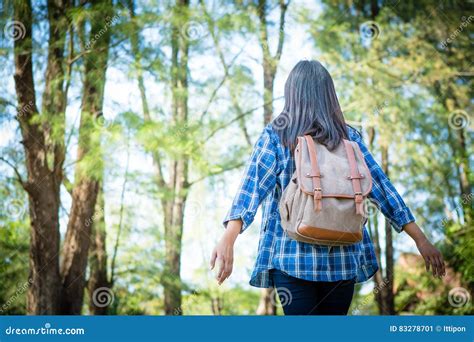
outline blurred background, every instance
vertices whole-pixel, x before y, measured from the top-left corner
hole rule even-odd
[[[442,251],[448,266],[446,278],[436,279],[426,272],[413,242],[404,234],[394,233],[377,208],[370,208],[368,228],[374,241],[381,269],[372,280],[357,286],[350,315],[403,314],[474,314],[472,296],[474,287],[473,160],[473,1],[299,0],[188,0],[164,1],[101,0],[1,0],[0,11],[0,314],[225,315],[283,314],[273,291],[253,288],[248,283],[256,255],[261,215],[236,242],[234,272],[228,281],[218,287],[208,266],[210,253],[223,231],[222,221],[238,187],[250,150],[265,125],[281,112],[284,81],[292,67],[301,59],[318,59],[332,74],[346,120],[362,132],[365,142],[415,214],[418,223]]]

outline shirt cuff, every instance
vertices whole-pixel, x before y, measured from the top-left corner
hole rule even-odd
[[[223,224],[224,228],[227,228],[227,223],[229,222],[227,221],[240,219],[241,220],[243,224],[240,233],[241,233],[247,229],[253,221],[254,217],[254,215],[243,207],[239,206],[236,206],[231,208],[231,209],[224,219]]]
[[[403,231],[403,226],[407,224],[407,223],[414,222],[415,218],[411,211],[408,207],[405,207],[396,211],[395,211],[392,217],[389,221],[394,229],[399,233]]]

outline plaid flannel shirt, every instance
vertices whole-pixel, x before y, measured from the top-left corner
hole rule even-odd
[[[264,129],[257,141],[246,167],[244,175],[230,209],[223,222],[225,228],[229,220],[241,219],[243,223],[242,232],[248,228],[253,221],[259,205],[262,204],[262,223],[256,261],[249,284],[258,287],[273,287],[273,282],[269,274],[270,269],[275,268],[297,278],[313,281],[334,281],[356,278],[357,283],[370,279],[378,268],[374,247],[366,227],[363,228],[363,238],[361,242],[346,246],[324,246],[300,242],[290,238],[281,227],[278,205],[283,190],[288,185],[295,170],[295,163],[288,147],[282,145],[279,137],[269,123]],[[373,186],[368,198],[375,203],[397,232],[401,232],[404,225],[415,220],[412,213],[366,147],[357,131],[348,126],[350,140],[356,141],[360,147],[373,179]]]

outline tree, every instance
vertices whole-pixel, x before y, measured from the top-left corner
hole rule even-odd
[[[15,83],[19,110],[17,115],[23,139],[28,178],[26,181],[17,173],[19,180],[29,197],[31,229],[30,254],[30,277],[31,285],[28,291],[28,312],[32,314],[76,314],[81,313],[85,283],[85,275],[90,237],[90,225],[86,224],[93,216],[99,184],[99,180],[86,167],[87,158],[93,159],[91,149],[99,141],[97,132],[94,132],[94,121],[102,115],[103,92],[110,36],[110,31],[103,32],[102,14],[111,12],[111,2],[103,1],[92,6],[94,10],[99,8],[102,12],[94,11],[91,18],[91,30],[89,39],[98,36],[96,53],[85,52],[83,56],[85,62],[84,86],[78,152],[74,186],[72,192],[73,201],[68,223],[68,227],[63,247],[61,270],[59,268],[59,246],[60,242],[59,227],[60,187],[64,180],[63,167],[65,156],[65,113],[68,85],[65,65],[70,68],[71,59],[67,63],[64,58],[66,38],[70,23],[68,12],[72,5],[67,1],[49,1],[48,6],[49,32],[48,53],[41,115],[36,107],[36,95],[33,71],[32,40],[32,10],[30,1],[13,3],[14,19],[23,24],[25,28],[25,36],[15,40],[14,46],[15,64]],[[73,39],[71,34],[69,40]]]
[[[263,121],[266,126],[272,119],[273,113],[274,91],[274,82],[278,66],[283,50],[285,35],[285,24],[286,14],[290,1],[279,0],[280,17],[278,29],[278,44],[276,52],[273,56],[269,46],[268,21],[267,17],[268,13],[268,9],[270,5],[267,0],[259,0],[256,10],[259,21],[258,32],[259,41],[262,52],[263,88],[263,98],[264,106]],[[266,315],[276,315],[276,294],[273,288],[262,289],[259,305],[257,309],[257,314]]]
[[[95,4],[90,20],[91,28],[89,40],[99,36],[95,44],[96,49],[95,53],[85,53],[84,58],[84,79],[81,109],[81,120],[79,130],[79,138],[77,156],[78,163],[76,164],[74,186],[72,197],[72,205],[69,218],[67,231],[62,252],[61,275],[62,279],[61,314],[76,314],[81,312],[85,285],[85,273],[87,265],[88,253],[91,237],[91,224],[86,223],[94,217],[94,212],[102,174],[92,172],[97,165],[92,168],[87,162],[93,160],[94,156],[98,156],[99,164],[101,170],[100,141],[100,132],[96,133],[97,121],[102,117],[104,90],[110,39],[110,30],[104,30],[103,16],[108,17],[112,14],[112,1],[105,0]],[[97,151],[93,151],[94,147]]]
[[[106,244],[106,233],[105,216],[104,212],[105,204],[103,189],[98,190],[98,197],[95,210],[94,218],[94,222],[91,222],[91,238],[89,258],[89,265],[90,273],[87,284],[89,295],[89,310],[92,315],[105,315],[108,311],[108,306],[98,301],[98,294],[105,289],[111,289],[112,285],[108,275],[108,258]]]
[[[25,29],[25,35],[14,41],[15,67],[15,86],[18,99],[18,118],[22,135],[28,179],[24,181],[18,173],[19,180],[28,195],[31,227],[30,234],[30,273],[31,285],[28,290],[28,312],[32,314],[54,314],[58,312],[60,287],[59,266],[59,209],[60,203],[59,192],[62,181],[62,165],[64,161],[64,149],[61,139],[47,139],[59,133],[64,125],[64,114],[66,99],[63,59],[67,20],[66,11],[68,5],[66,1],[50,2],[48,8],[48,16],[50,24],[50,34],[45,83],[45,93],[42,110],[47,120],[39,120],[33,74],[32,37],[32,27],[33,21],[30,1],[14,1],[14,19],[23,24]],[[50,121],[58,122],[55,127],[51,127]]]

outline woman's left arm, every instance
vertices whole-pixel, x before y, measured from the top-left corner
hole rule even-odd
[[[376,161],[362,140],[362,138],[355,132],[350,131],[351,135],[351,140],[357,142],[371,173],[373,181],[373,187],[369,197],[377,205],[396,231],[399,232],[405,231],[414,241],[420,253],[424,259],[427,271],[431,270],[434,276],[441,276],[445,274],[445,268],[443,258],[440,252],[433,246],[420,228],[415,222],[415,218],[389,179],[380,166]]]
[[[431,270],[434,276],[438,276],[440,277],[445,275],[445,266],[443,257],[439,250],[429,241],[418,225],[414,222],[411,222],[403,226],[403,230],[414,240],[419,251],[425,261],[426,270],[429,271],[431,267]]]

